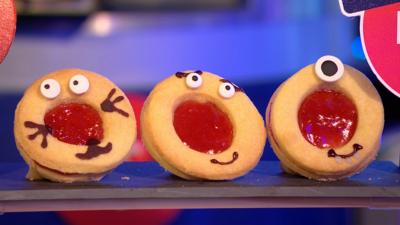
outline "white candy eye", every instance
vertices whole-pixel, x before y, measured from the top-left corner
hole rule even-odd
[[[70,79],[69,84],[70,90],[74,93],[78,95],[82,94],[88,91],[88,90],[90,86],[89,80],[84,76],[79,74],[74,76]]]
[[[235,88],[232,84],[228,82],[226,82],[222,83],[219,87],[219,95],[220,93],[221,97],[226,98],[230,98],[234,96],[235,92]]]
[[[186,76],[186,85],[190,88],[194,89],[199,88],[202,84],[203,81],[201,75],[200,75],[197,73],[191,73]]]
[[[315,70],[318,77],[322,80],[328,82],[334,82],[338,80],[343,76],[344,70],[344,66],[340,59],[336,57],[328,55],[329,56],[324,56],[319,59],[316,63],[315,66]]]
[[[60,94],[61,90],[60,84],[55,80],[53,79],[49,79],[45,80],[41,83],[40,88],[41,94],[45,97],[49,99],[53,99],[57,97]]]

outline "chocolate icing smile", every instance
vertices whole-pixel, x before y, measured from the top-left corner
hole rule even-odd
[[[330,149],[328,152],[328,157],[340,157],[344,159],[347,158],[354,156],[357,152],[363,149],[363,146],[362,146],[358,144],[354,144],[353,147],[353,151],[351,153],[343,155],[337,154],[334,149]]]
[[[75,156],[80,159],[84,160],[88,160],[96,157],[102,154],[104,154],[109,153],[112,149],[112,143],[109,142],[105,147],[102,147],[98,146],[100,143],[100,141],[96,140],[89,140],[87,144],[88,146],[87,151],[84,153],[77,153]]]
[[[211,159],[210,162],[214,164],[224,165],[228,165],[233,163],[237,160],[239,156],[238,152],[234,152],[232,156],[232,160],[231,160],[227,162],[221,162],[216,159]]]
[[[43,136],[41,144],[42,149],[43,148],[47,148],[48,143],[47,140],[47,135],[50,133],[48,127],[44,126],[46,125],[37,124],[33,122],[29,121],[26,121],[24,124],[24,126],[28,128],[37,129],[37,130],[35,133],[28,136],[29,140],[34,140],[38,135],[42,135]]]
[[[126,112],[116,107],[115,104],[124,100],[124,96],[119,96],[112,100],[111,99],[116,92],[116,90],[114,87],[110,92],[107,97],[101,104],[101,109],[105,112],[116,112],[120,114],[125,117],[129,117],[129,114]]]

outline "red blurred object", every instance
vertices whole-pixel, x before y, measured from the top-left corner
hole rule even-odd
[[[147,161],[154,161],[153,159],[143,144],[141,140],[140,118],[141,111],[145,101],[146,100],[146,96],[130,93],[132,94],[127,94],[127,96],[129,100],[130,101],[134,111],[137,123],[137,128],[138,136],[136,141],[134,145],[132,146],[131,155],[128,160],[131,161],[140,161],[138,162]]]
[[[6,56],[13,41],[15,36],[16,26],[16,12],[15,5],[13,0],[0,0],[0,63],[3,61]]]
[[[60,217],[68,224],[73,225],[85,225],[89,224],[100,225],[130,225],[135,224],[158,225],[163,225],[170,224],[179,214],[180,210],[127,210],[125,211],[89,211],[63,212],[59,212]],[[146,96],[135,94],[127,94],[128,98],[130,101],[134,110],[137,123],[138,133],[138,138],[132,149],[132,153],[128,160],[129,161],[154,161],[142,143],[140,137],[140,113],[145,101]]]
[[[96,211],[74,212],[59,212],[59,214],[64,221],[68,224],[75,225],[87,225],[91,224],[96,225],[131,225],[135,224],[152,225],[165,225],[169,224],[176,218],[178,210],[130,210],[126,211]]]
[[[146,96],[137,94],[128,93],[127,96],[131,104],[134,111],[135,116],[137,123],[138,137],[140,140],[141,136],[140,123],[140,118],[141,110],[143,106],[146,99]]]
[[[398,74],[400,69],[400,2],[391,4],[381,7],[370,9],[364,12],[361,22],[361,36],[367,60],[372,70],[378,77],[380,81],[384,84],[386,88],[399,97],[400,97],[400,79]]]

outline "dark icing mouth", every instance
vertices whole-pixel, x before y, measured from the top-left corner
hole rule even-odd
[[[214,164],[224,165],[228,165],[233,163],[237,160],[239,156],[238,152],[234,152],[232,156],[232,160],[231,160],[227,162],[220,162],[219,160],[215,159],[211,159],[210,162]]]
[[[350,153],[342,155],[336,153],[334,149],[330,149],[327,154],[328,154],[328,157],[339,157],[344,159],[347,158],[354,156],[357,152],[363,149],[363,146],[362,146],[358,144],[354,144],[353,147],[353,151]]]
[[[78,153],[77,152],[76,157],[83,160],[88,160],[96,157],[102,154],[104,154],[109,153],[112,149],[112,143],[109,143],[104,147],[97,146],[101,143],[100,142],[96,140],[93,140],[88,142],[88,147],[86,152],[84,153]]]

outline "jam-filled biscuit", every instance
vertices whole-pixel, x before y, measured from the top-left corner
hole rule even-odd
[[[262,154],[266,139],[266,131],[262,117],[242,89],[231,82],[211,73],[199,71],[188,71],[177,73],[158,84],[153,90],[146,101],[141,116],[142,138],[147,148],[155,159],[165,168],[176,175],[186,179],[197,179],[220,180],[232,179],[244,175],[257,164]]]
[[[99,180],[108,172],[120,164],[128,154],[131,147],[136,138],[136,125],[134,113],[128,99],[118,87],[106,78],[92,72],[78,69],[66,69],[51,73],[34,82],[26,91],[18,105],[15,114],[14,128],[16,143],[21,154],[29,166],[28,179],[33,180],[45,178],[53,181],[64,182],[86,181]]]
[[[268,137],[273,149],[280,160],[283,168],[286,172],[299,174],[312,179],[327,181],[348,177],[364,169],[375,157],[380,146],[381,136],[384,124],[384,110],[379,94],[367,77],[352,67],[342,64],[338,58],[331,56],[324,56],[318,60],[316,64],[305,67],[283,83],[276,91],[270,101],[267,110],[267,121]]]

